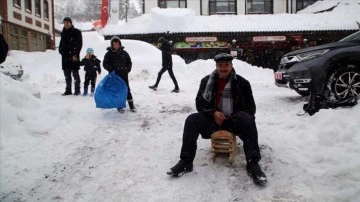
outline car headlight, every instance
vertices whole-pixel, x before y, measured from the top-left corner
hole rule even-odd
[[[281,65],[284,64],[297,62],[300,60],[295,56],[293,56],[289,55],[291,56],[286,56],[282,57],[281,61],[280,62]]]
[[[328,52],[331,49],[321,49],[323,50],[319,50],[308,52],[302,53],[295,56],[297,57],[299,61],[307,60],[312,58],[320,56]]]

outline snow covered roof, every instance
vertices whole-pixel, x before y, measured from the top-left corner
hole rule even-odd
[[[360,4],[360,0],[320,0],[322,1],[318,1],[311,5],[300,11],[298,11],[298,14],[305,14],[314,13],[327,12],[331,11],[332,12],[341,12],[346,13],[349,9],[353,9],[348,6],[358,5]]]
[[[360,0],[344,1],[346,0],[330,0],[317,2],[314,7],[310,6],[303,11],[296,14],[289,14],[285,13],[279,14],[257,15],[223,15],[201,16],[195,16],[194,10],[190,9],[173,8],[161,9],[157,7],[153,8],[150,14],[145,14],[136,18],[129,19],[127,23],[120,23],[116,25],[108,24],[101,32],[105,35],[128,34],[159,33],[163,33],[168,31],[173,33],[192,32],[251,32],[274,31],[307,31],[346,30],[355,30],[359,29],[360,19]],[[335,7],[327,12],[317,12],[327,10],[332,7]]]

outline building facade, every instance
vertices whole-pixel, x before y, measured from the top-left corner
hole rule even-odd
[[[54,19],[54,0],[0,0],[1,31],[9,45],[10,50],[37,51],[44,51],[47,49],[55,49],[55,41],[54,36],[55,32]]]
[[[216,15],[231,14],[235,15],[266,14],[293,13],[299,11],[316,2],[318,0],[147,0],[143,0],[143,13],[150,13],[151,9],[155,7],[164,8],[190,8],[194,10],[196,15]]]

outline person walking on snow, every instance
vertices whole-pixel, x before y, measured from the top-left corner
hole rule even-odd
[[[80,66],[84,66],[85,76],[84,87],[83,94],[85,97],[88,93],[88,88],[90,82],[91,85],[91,95],[93,96],[94,94],[97,76],[97,74],[101,74],[101,69],[100,65],[101,61],[94,55],[94,51],[92,48],[88,48],[86,52],[86,56],[81,60],[80,65]]]
[[[66,85],[65,91],[62,95],[64,96],[72,94],[72,79],[71,74],[74,78],[75,90],[74,95],[80,95],[80,80],[79,71],[80,67],[79,62],[79,57],[81,49],[83,44],[81,31],[77,29],[72,25],[72,21],[70,17],[65,17],[63,21],[64,25],[63,29],[61,33],[61,39],[59,45],[59,52],[62,56],[62,69],[64,73]]]
[[[104,69],[106,69],[109,73],[113,71],[119,76],[123,79],[127,86],[128,90],[127,99],[130,109],[131,112],[135,112],[137,111],[134,105],[133,98],[131,92],[131,90],[129,84],[128,75],[130,72],[132,68],[132,63],[131,59],[129,55],[124,49],[125,48],[121,45],[121,41],[119,37],[115,36],[111,38],[110,43],[111,46],[107,48],[107,52],[104,57],[103,64]],[[116,109],[121,113],[125,113],[125,109],[121,108]]]
[[[183,134],[182,145],[180,156],[180,161],[167,172],[167,174],[176,177],[180,176],[184,173],[193,171],[193,162],[196,154],[197,144],[197,140],[200,133],[203,139],[210,139],[212,134],[218,130],[225,130],[238,135],[243,142],[245,155],[247,164],[246,168],[248,175],[252,177],[253,181],[257,184],[265,184],[267,180],[258,163],[261,158],[258,142],[258,135],[255,118],[256,107],[250,84],[247,80],[236,73],[232,65],[233,56],[227,53],[222,53],[215,56],[216,68],[212,73],[201,80],[200,86],[196,98],[196,106],[198,113],[194,113],[188,116],[185,122]]]
[[[175,86],[175,87],[171,92],[179,93],[179,87],[176,79],[174,75],[172,67],[173,65],[171,51],[171,46],[170,42],[162,37],[161,36],[158,40],[158,41],[160,44],[160,48],[162,52],[162,69],[159,71],[155,85],[149,86],[150,89],[157,90],[157,88],[161,79],[162,74],[166,71],[168,71],[169,74]]]

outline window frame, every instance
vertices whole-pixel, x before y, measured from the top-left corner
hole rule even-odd
[[[49,20],[49,1],[48,0],[44,0],[43,3],[43,12],[44,14],[43,15],[45,20]]]
[[[31,14],[32,12],[32,0],[24,0],[24,4],[25,10],[26,12]]]
[[[274,0],[246,0],[246,14],[274,14]],[[253,9],[254,5],[259,4],[259,1],[261,5],[261,1],[262,2],[264,6],[263,7],[263,11],[254,11]],[[268,10],[267,12],[267,7],[269,7]]]
[[[10,39],[9,42],[10,40],[9,46],[11,50],[20,50],[19,47],[19,40],[20,36],[19,32],[20,32],[19,28],[13,25],[10,25],[9,28],[9,35]]]
[[[217,15],[232,14],[237,15],[237,0],[209,0],[209,15]],[[223,4],[223,3],[227,4],[227,11],[219,11],[219,7],[221,7],[217,4]],[[232,10],[233,7],[233,12]]]
[[[169,7],[168,6],[168,2],[175,2],[177,1],[178,7],[170,7],[173,8],[187,8],[187,0],[162,0],[158,0],[158,7],[161,8],[171,8]]]
[[[319,0],[296,0],[296,12],[300,10],[304,9],[308,6],[313,4],[317,1]],[[305,7],[304,6],[305,1],[306,3],[311,2],[313,3],[309,4]]]
[[[19,38],[19,49],[22,50],[27,50],[25,51],[29,50],[28,37],[28,31],[24,29],[20,29]]]
[[[41,10],[42,12],[41,7],[41,0],[35,0],[35,14],[36,16],[41,18],[42,14],[41,16]]]
[[[13,7],[21,9],[21,0],[13,0]]]

